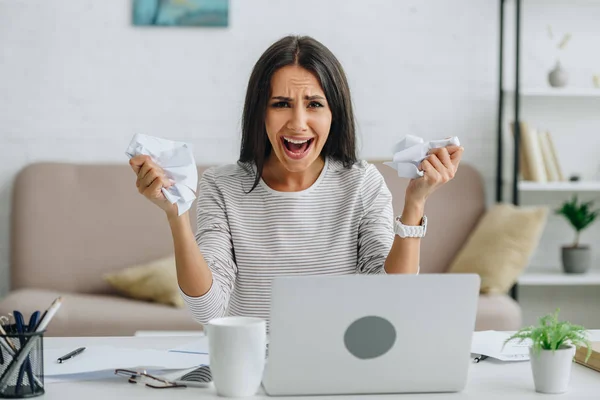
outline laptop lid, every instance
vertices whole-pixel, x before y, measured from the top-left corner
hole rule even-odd
[[[269,355],[263,380],[264,389],[270,395],[352,394],[381,393],[451,392],[461,390],[465,387],[470,359],[471,340],[474,329],[480,282],[479,276],[474,274],[425,274],[421,275],[363,275],[278,277],[273,280],[271,306]]]

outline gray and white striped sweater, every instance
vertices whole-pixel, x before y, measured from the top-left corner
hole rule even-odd
[[[254,183],[254,167],[241,163],[211,168],[205,171],[199,183],[197,214],[198,227],[196,237],[198,245],[213,274],[213,284],[205,296],[191,297],[181,293],[195,319],[202,324],[213,318],[229,315],[260,317],[269,320],[270,286],[272,278],[283,275],[333,275],[385,273],[384,263],[394,241],[392,199],[383,177],[375,166],[362,161],[347,169],[338,161],[328,159],[317,181],[308,189],[298,192],[278,192],[267,186],[262,180],[252,192],[247,193]]]

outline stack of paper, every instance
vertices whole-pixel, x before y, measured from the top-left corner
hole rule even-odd
[[[108,374],[113,374],[115,369],[126,369],[156,371],[187,369],[209,364],[208,355],[193,353],[174,352],[146,349],[123,348],[107,346],[90,346],[82,353],[63,363],[58,363],[57,359],[72,350],[63,348],[59,349],[44,349],[44,375],[51,380],[78,380],[91,379]]]
[[[209,351],[208,341],[208,337],[205,336],[196,340],[177,347],[170,350],[170,352],[182,353],[189,354],[193,354],[208,355]]]
[[[504,342],[511,336],[509,333],[494,331],[486,331],[474,332],[472,340],[471,351],[474,354],[485,355],[503,361],[525,361],[529,360],[529,349],[532,341],[526,340],[521,343],[517,340],[512,340],[505,345]]]

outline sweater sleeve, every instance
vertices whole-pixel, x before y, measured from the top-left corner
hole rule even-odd
[[[367,164],[361,192],[363,209],[362,216],[359,224],[358,241],[358,256],[357,273],[362,274],[385,274],[384,263],[391,249],[394,238],[392,196],[381,174],[374,165]]]
[[[195,320],[203,324],[214,318],[225,316],[232,290],[235,284],[237,273],[237,267],[235,262],[231,235],[224,200],[215,180],[215,169],[209,168],[203,175],[199,183],[197,207],[197,223],[196,242],[213,275],[213,282],[208,292],[199,297],[188,296],[180,290],[182,296]]]

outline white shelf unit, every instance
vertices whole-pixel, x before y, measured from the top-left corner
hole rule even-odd
[[[560,192],[564,191],[569,192],[600,192],[600,181],[579,181],[573,182],[567,181],[542,183],[530,181],[519,181],[518,187],[520,191],[535,192]]]
[[[528,88],[526,87],[520,89],[520,97],[576,97],[595,98],[600,99],[600,88],[593,87],[589,88],[563,87],[564,88],[542,87],[532,87]],[[514,90],[508,89],[503,92],[510,96],[514,96]]]
[[[518,280],[519,286],[600,286],[600,271],[593,270],[583,274],[567,274],[559,270],[550,270],[546,271],[542,270],[532,270],[524,273]]]
[[[516,118],[520,121],[538,123],[534,116],[530,117],[526,110],[539,114],[545,105],[554,110],[563,105],[567,107],[581,107],[581,110],[600,109],[600,88],[583,82],[580,86],[570,86],[555,88],[546,83],[523,85],[521,76],[529,76],[525,73],[515,75],[515,82],[519,87],[519,101],[517,101],[513,82],[505,82],[501,75],[500,81],[501,87],[500,100],[506,102],[501,109],[501,114],[504,107],[508,110],[514,108],[514,115],[506,114],[507,118],[500,117],[498,131],[501,138],[507,131],[514,144],[514,135],[510,135],[511,129],[509,123]],[[518,280],[516,287],[533,288],[521,293],[527,304],[529,315],[536,314],[536,306],[540,309],[560,298],[557,302],[564,301],[563,294],[573,295],[569,288],[582,288],[582,293],[586,290],[600,292],[600,269],[595,266],[593,270],[585,274],[567,274],[562,271],[562,267],[536,267],[527,269]],[[529,194],[526,201],[537,203],[548,201],[552,204],[559,199],[571,194],[580,194],[592,197],[600,197],[600,180],[596,181],[591,178],[579,181],[547,182],[535,182],[518,180],[519,172],[513,170],[510,182],[516,203],[523,204],[519,198]],[[517,46],[513,48],[515,69],[519,71],[526,59],[524,54],[518,55],[522,46],[522,24],[514,22],[514,39]],[[523,3],[533,3],[533,1],[519,0],[504,0],[505,4],[512,3],[515,11],[515,21],[520,21]],[[513,152],[507,164],[505,158],[502,166],[511,164],[518,155],[516,151],[517,146],[513,146]],[[593,0],[556,0],[565,3],[590,2]],[[584,294],[578,295],[573,304],[583,302]],[[537,0],[538,6],[543,7],[546,0]],[[556,131],[551,124],[542,128]],[[557,293],[561,294],[556,298],[552,297]],[[543,260],[543,265],[551,259]],[[516,297],[517,290],[511,293]],[[498,191],[503,190],[500,183]],[[532,290],[537,287],[542,291]],[[553,114],[551,120],[556,121]],[[540,297],[532,300],[532,296]],[[501,178],[498,182],[505,182]],[[553,260],[551,265],[558,260]]]

